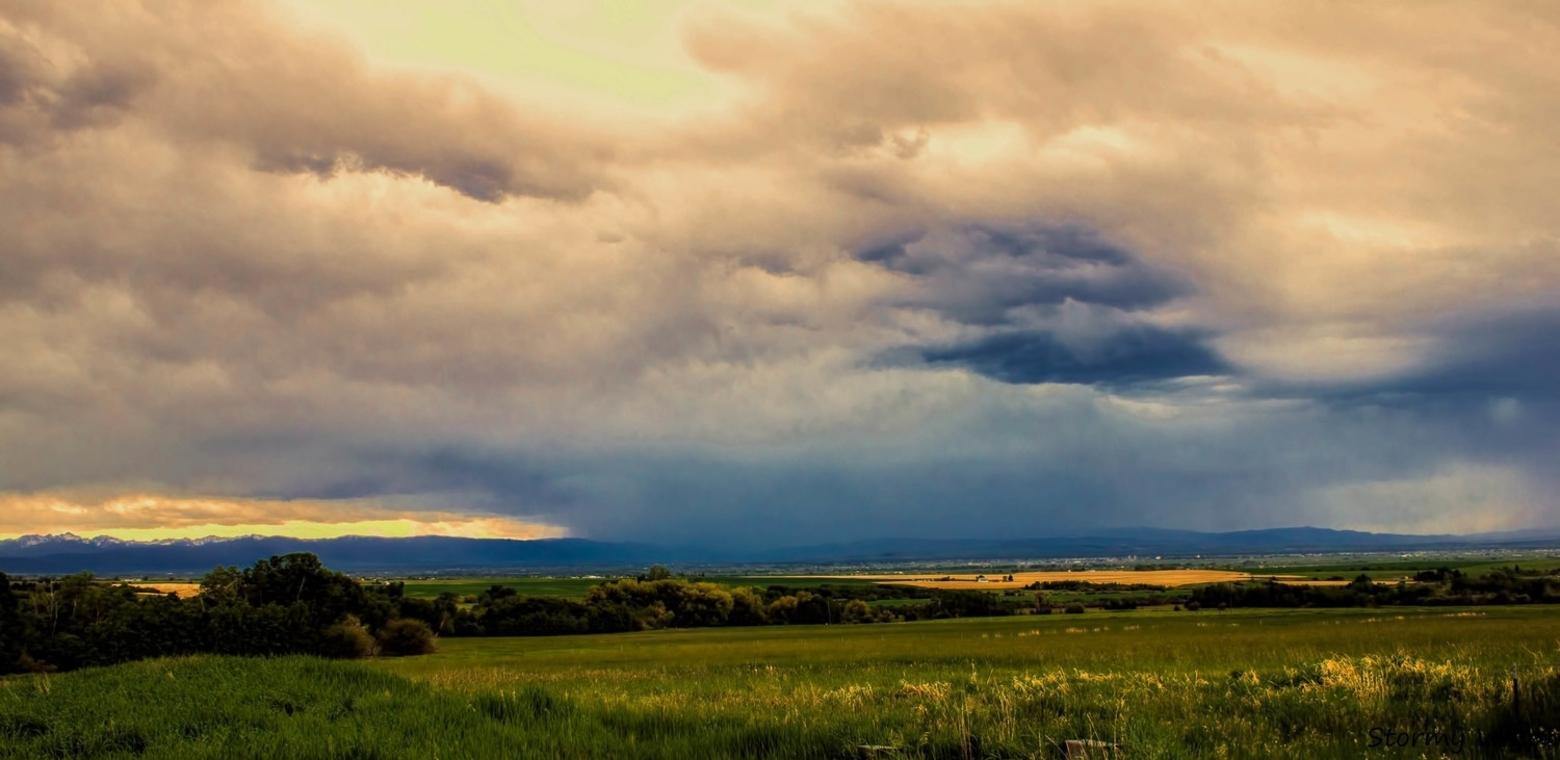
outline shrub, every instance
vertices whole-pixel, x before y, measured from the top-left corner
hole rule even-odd
[[[1082,614],[1086,612],[1085,607],[1081,604],[1075,603],[1067,606],[1064,611],[1068,614]]]
[[[1193,600],[1186,603],[1185,610],[1195,612],[1201,609],[1201,605],[1197,600]]]
[[[872,621],[872,611],[867,603],[859,599],[852,599],[843,606],[841,617],[843,623],[868,623]]]
[[[373,656],[375,648],[375,641],[368,631],[355,616],[349,615],[341,621],[325,629],[321,637],[321,655],[329,658],[346,659],[358,659]]]
[[[436,650],[434,634],[427,624],[419,620],[403,618],[389,621],[380,632],[378,637],[381,654],[388,656],[409,656],[431,654]]]

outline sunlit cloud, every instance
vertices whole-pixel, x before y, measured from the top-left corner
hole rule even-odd
[[[131,540],[149,540],[257,535],[308,538],[329,538],[352,535],[385,536],[447,536],[524,539],[549,538],[565,535],[565,531],[556,526],[499,516],[432,510],[395,510],[360,501],[279,501],[184,498],[131,494],[93,502],[46,494],[0,494],[0,539],[29,534],[72,533],[88,537],[103,536]]]

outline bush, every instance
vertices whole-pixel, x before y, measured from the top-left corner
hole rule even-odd
[[[1064,611],[1068,614],[1082,614],[1086,612],[1085,607],[1081,604],[1075,603],[1067,606]]]
[[[412,656],[432,653],[436,650],[434,634],[427,624],[419,620],[403,618],[389,621],[380,632],[378,637],[381,654],[388,656]]]
[[[368,631],[356,617],[349,615],[341,621],[325,629],[321,637],[321,645],[320,654],[326,657],[340,659],[359,659],[373,656],[375,648],[375,641]]]

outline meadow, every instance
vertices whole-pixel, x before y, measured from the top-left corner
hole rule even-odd
[[[15,677],[0,682],[0,758],[45,757],[785,757],[1063,757],[1068,739],[1090,739],[1116,746],[1126,757],[1554,757],[1560,717],[1560,609],[1533,607],[1098,612],[855,626],[768,626],[553,637],[442,639],[437,655],[350,663],[296,657],[268,659],[205,657],[154,660],[60,675]]]

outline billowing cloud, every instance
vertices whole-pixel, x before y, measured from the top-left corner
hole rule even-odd
[[[174,504],[248,505],[210,524],[418,520],[431,526],[495,519],[595,536],[758,543],[866,536],[1039,532],[1106,523],[1220,528],[1312,523],[1424,530],[1554,523],[1560,403],[1549,345],[1560,303],[1560,231],[1546,194],[1560,179],[1555,14],[1523,4],[1311,6],[857,2],[778,11],[697,6],[644,22],[645,44],[624,47],[619,67],[678,73],[680,106],[630,120],[606,87],[564,104],[464,62],[441,69],[433,43],[412,59],[338,15],[245,1],[106,4],[0,0],[0,493],[32,505],[36,494],[91,493],[74,525],[120,529],[107,500],[126,493],[161,501],[143,522],[195,527]],[[1499,519],[1457,521],[1451,506],[1484,487],[1501,493]],[[2,530],[60,525],[30,507]],[[691,82],[715,82],[707,101],[688,106]]]
[[[367,170],[416,175],[478,200],[498,200],[509,194],[577,198],[593,191],[590,166],[601,147],[581,138],[585,130],[536,114],[529,115],[460,77],[374,71],[355,50],[339,42],[290,31],[276,15],[247,3],[174,2],[146,7],[91,8],[19,1],[8,11],[8,39],[0,54],[7,72],[3,85],[5,135],[23,147],[41,148],[78,130],[112,128],[129,121],[183,144],[230,148],[257,169],[332,175],[338,171]]]

